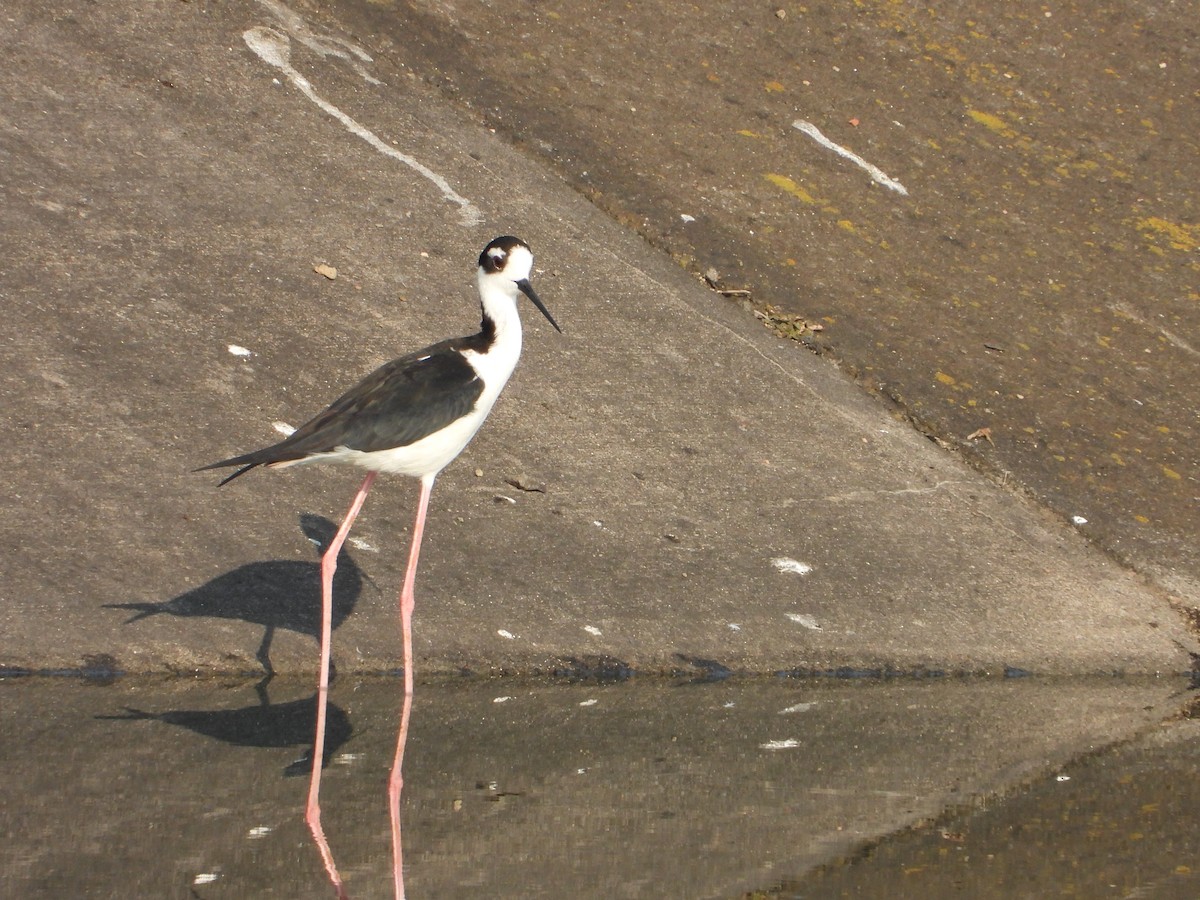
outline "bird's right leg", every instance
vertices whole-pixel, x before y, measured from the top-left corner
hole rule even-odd
[[[377,474],[373,470],[365,478],[336,534],[322,557],[321,566],[322,589],[321,650],[317,710],[316,733],[313,750],[312,769],[305,818],[319,849],[327,872],[339,896],[345,896],[341,878],[335,866],[331,851],[320,821],[319,794],[323,762],[331,653],[333,575],[336,569],[338,556],[351,527],[361,508]]]

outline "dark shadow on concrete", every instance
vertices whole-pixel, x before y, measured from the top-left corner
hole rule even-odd
[[[311,771],[312,746],[316,720],[317,694],[301,700],[271,704],[266,687],[268,677],[256,687],[260,702],[251,706],[233,709],[186,709],[161,712],[151,712],[126,706],[124,715],[96,716],[102,720],[129,721],[154,720],[177,726],[231,745],[264,748],[304,747],[303,754],[285,767],[283,774],[289,777],[305,775]],[[354,731],[347,714],[337,705],[330,703],[327,708],[327,727],[322,767],[326,767],[336,751],[350,739]]]
[[[560,666],[555,667],[552,673],[555,677],[565,678],[571,681],[590,681],[613,682],[625,681],[636,674],[632,666],[620,659],[605,655],[559,657]]]
[[[105,608],[133,610],[137,612],[125,624],[131,624],[151,616],[163,614],[181,617],[206,617],[236,619],[264,626],[265,630],[256,657],[269,677],[274,674],[269,655],[275,630],[285,629],[310,636],[319,642],[320,628],[320,562],[272,560],[247,564],[167,601],[105,604]],[[343,547],[334,577],[332,626],[336,630],[352,612],[361,592],[364,574]],[[326,518],[304,513],[300,518],[302,532],[318,547],[318,556],[328,546],[336,531],[336,525]]]

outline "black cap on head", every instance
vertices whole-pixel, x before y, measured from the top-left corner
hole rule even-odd
[[[519,246],[529,250],[529,246],[519,238],[509,235],[496,237],[484,248],[479,257],[478,265],[486,272],[490,274],[501,271],[509,255],[514,248]]]

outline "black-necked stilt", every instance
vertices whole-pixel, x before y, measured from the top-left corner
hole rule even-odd
[[[369,470],[340,528],[322,558],[322,618],[320,687],[328,686],[332,605],[332,581],[338,554],[378,472],[406,474],[420,480],[420,493],[401,599],[406,694],[412,691],[411,624],[414,579],[429,498],[435,478],[463,449],[482,424],[517,364],[522,345],[522,331],[517,306],[518,293],[524,293],[560,333],[561,329],[529,283],[534,256],[526,243],[514,236],[494,238],[479,255],[477,278],[482,310],[481,331],[470,336],[442,341],[383,365],[284,440],[268,447],[205,466],[200,470],[239,466],[221,485],[258,466],[279,467],[317,462],[350,464]]]

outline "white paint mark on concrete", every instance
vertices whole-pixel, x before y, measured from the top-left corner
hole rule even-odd
[[[1108,305],[1112,310],[1122,316],[1160,334],[1165,339],[1174,346],[1193,356],[1200,357],[1200,351],[1178,335],[1157,324],[1146,319],[1127,303],[1119,301]]]
[[[285,437],[289,436],[295,432],[296,428],[285,422],[281,421],[276,421],[272,423],[272,428]]]
[[[250,839],[260,839],[269,835],[273,829],[268,826],[257,826],[250,829],[247,836]]]
[[[253,355],[252,351],[242,346],[234,344],[229,344],[227,349],[230,354],[239,357],[249,357]]]
[[[786,613],[787,617],[792,621],[802,626],[811,630],[822,630],[822,627],[813,616],[805,614],[793,613]]]
[[[732,631],[741,631],[741,626],[736,623],[728,623],[727,628]]]
[[[810,573],[814,568],[810,565],[788,557],[779,557],[771,560],[774,567],[779,571],[783,573],[803,575]]]
[[[796,713],[805,712],[816,706],[816,702],[803,702],[791,706],[780,711],[779,715],[784,715]]]
[[[582,628],[590,634],[597,637],[602,636],[602,630],[594,626],[589,625]]]
[[[497,704],[507,702],[514,698],[511,696],[502,696],[494,698],[493,703]]]
[[[853,163],[866,171],[874,181],[904,196],[908,196],[908,190],[898,181],[889,176],[880,169],[867,161],[852,151],[834,142],[827,137],[813,124],[804,120],[797,120],[792,123],[794,128],[806,134],[819,144]]]
[[[322,110],[340,122],[353,134],[359,137],[379,152],[408,166],[435,185],[446,199],[460,207],[460,221],[463,226],[474,226],[482,223],[484,217],[473,203],[455,192],[444,177],[433,171],[414,158],[391,147],[371,131],[319,96],[308,80],[290,64],[290,42],[288,36],[268,27],[256,26],[245,31],[242,36],[247,46],[265,62],[281,71],[305,96]]]
[[[579,706],[591,706],[595,705],[599,702],[594,699],[591,699],[580,702]]]
[[[1080,526],[1084,525],[1088,523],[1088,519],[1082,516],[1078,515],[1072,516],[1072,521],[1075,525]]]
[[[364,753],[344,752],[337,755],[333,760],[334,764],[348,766],[360,761],[364,758]]]
[[[195,876],[193,880],[193,885],[204,885],[213,883],[217,881],[220,876],[216,873],[202,873]]]
[[[276,0],[259,0],[260,4],[269,10],[290,35],[323,58],[332,57],[346,61],[357,74],[370,84],[383,86],[383,82],[371,75],[362,64],[373,62],[372,57],[359,47],[348,40],[336,37],[321,37],[311,31],[302,17],[286,6]]]
[[[840,503],[866,501],[885,496],[924,495],[936,493],[941,491],[948,486],[952,487],[961,484],[967,484],[963,480],[940,480],[932,486],[910,487],[894,489],[866,490],[860,490],[818,497],[793,498],[792,503],[828,503],[835,502]]]
[[[683,223],[687,224],[695,221],[695,217],[688,214],[680,214],[680,217]]]
[[[498,629],[497,634],[503,638],[510,640],[514,640],[515,636],[510,632],[503,629]]]
[[[376,547],[363,539],[351,536],[346,540],[356,549],[368,552],[379,552]]]
[[[794,748],[799,746],[799,742],[794,739],[777,740],[769,741],[760,745],[761,749],[773,751]]]

